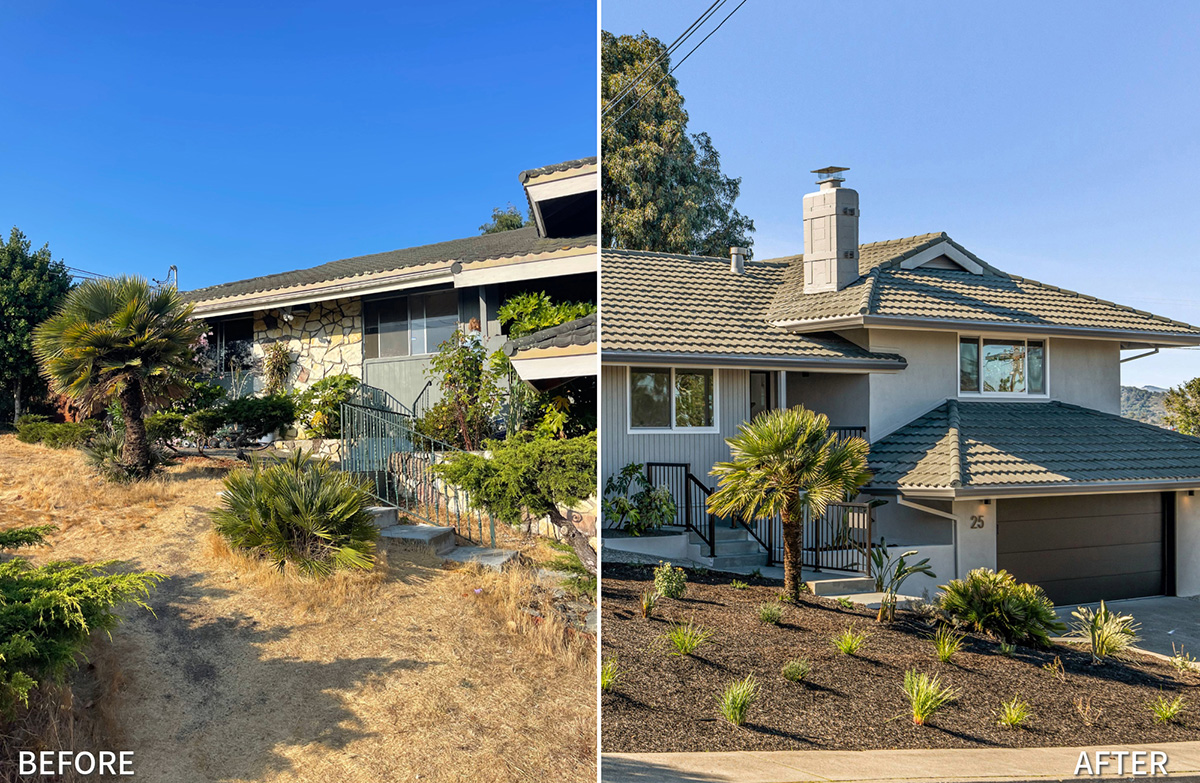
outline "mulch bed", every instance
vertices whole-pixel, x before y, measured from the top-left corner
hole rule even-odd
[[[784,604],[782,624],[772,627],[757,620],[757,606],[779,599],[781,582],[741,577],[752,585],[742,590],[729,586],[736,577],[714,573],[688,573],[688,592],[682,600],[661,599],[652,620],[641,618],[639,596],[653,586],[652,567],[615,564],[602,567],[602,645],[604,658],[618,656],[620,675],[616,687],[602,696],[602,751],[607,752],[667,752],[765,750],[1022,747],[1126,744],[1200,740],[1200,673],[1180,673],[1160,659],[1139,655],[1129,661],[1093,666],[1085,646],[1060,646],[1044,651],[1019,646],[1012,658],[1001,655],[997,642],[970,635],[949,664],[935,658],[931,627],[902,610],[892,625],[876,624],[874,610],[844,609],[832,600],[805,595],[799,605]],[[943,682],[959,690],[959,698],[934,715],[925,726],[914,726],[901,685],[907,668],[941,676]],[[744,727],[734,727],[719,716],[716,699],[727,683],[752,673],[763,687]],[[674,623],[690,620],[715,631],[712,641],[689,656],[670,655],[660,638]],[[1146,707],[1161,691],[1171,697],[1182,692],[1189,706],[1180,724],[1160,725]],[[995,725],[998,706],[1015,695],[1030,703],[1034,717],[1027,728],[1008,729]],[[872,634],[856,656],[841,655],[830,640],[849,625]],[[780,675],[781,666],[795,658],[808,658],[813,670],[805,684],[790,683]],[[1074,702],[1089,699],[1095,717],[1086,725]],[[1065,681],[1042,667],[1059,656],[1065,669]]]

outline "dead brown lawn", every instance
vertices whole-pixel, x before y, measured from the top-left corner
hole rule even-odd
[[[91,475],[79,453],[21,444],[11,436],[0,436],[0,526],[57,524],[48,546],[28,552],[33,559],[119,560],[168,575],[150,600],[155,614],[131,611],[110,642],[99,641],[57,711],[35,722],[47,747],[134,749],[138,777],[150,781],[484,781],[590,781],[595,779],[595,642],[520,611],[532,592],[528,571],[496,574],[475,569],[445,570],[431,552],[384,545],[377,569],[367,574],[340,574],[320,584],[281,574],[228,550],[211,532],[206,513],[216,502],[220,476],[192,461],[151,482],[126,487],[110,485]]]

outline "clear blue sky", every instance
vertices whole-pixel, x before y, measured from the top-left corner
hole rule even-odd
[[[526,203],[517,175],[523,169],[596,154],[596,4],[558,1],[402,3],[302,2],[17,2],[4,5],[4,52],[0,60],[0,228],[19,226],[37,247],[48,241],[54,256],[76,267],[104,274],[133,273],[162,278],[171,264],[179,265],[181,287],[190,288],[365,254],[477,234],[495,206]]]
[[[850,166],[847,184],[860,192],[863,242],[943,230],[986,260],[1006,271],[1200,325],[1200,297],[1196,296],[1200,248],[1200,3],[1166,2],[1143,6],[1112,2],[900,3],[876,0],[854,3],[750,1],[676,72],[694,130],[711,134],[726,173],[744,178],[738,208],[756,221],[755,254],[762,259],[802,250],[801,197],[815,186],[809,170],[826,165]],[[710,4],[710,0],[604,0],[603,29],[619,34],[645,31],[669,43]],[[1125,384],[1170,386],[1200,375],[1200,350],[1177,350],[1122,365]]]

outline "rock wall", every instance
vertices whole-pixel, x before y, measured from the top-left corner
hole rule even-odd
[[[347,373],[361,379],[363,364],[363,326],[361,301],[355,297],[313,304],[308,314],[295,314],[289,322],[279,310],[257,311],[254,316],[254,356],[262,360],[266,346],[281,340],[286,343],[293,359],[288,389],[303,389],[328,376]]]

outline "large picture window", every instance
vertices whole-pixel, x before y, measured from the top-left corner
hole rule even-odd
[[[1045,341],[1007,338],[961,337],[959,347],[960,393],[991,395],[1046,395],[1046,358]]]
[[[364,309],[364,347],[366,358],[398,357],[431,354],[437,351],[440,344],[451,338],[459,322],[458,297],[455,290],[416,294],[367,302]]]
[[[712,429],[715,425],[715,375],[712,369],[690,369],[663,367],[630,367],[629,375],[630,428],[689,431]]]

